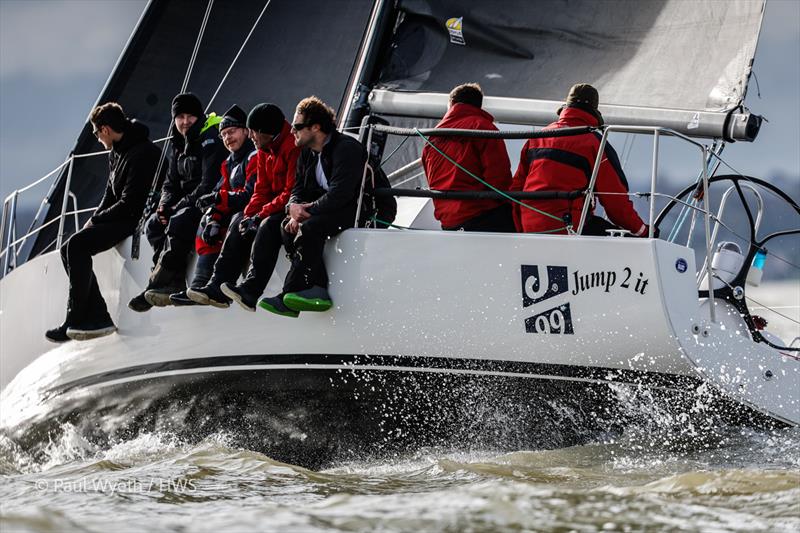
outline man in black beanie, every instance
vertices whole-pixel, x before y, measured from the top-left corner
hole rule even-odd
[[[282,243],[280,227],[285,215],[284,210],[295,181],[295,171],[300,149],[295,145],[290,126],[281,110],[273,104],[264,103],[254,107],[247,119],[250,137],[258,149],[258,174],[254,192],[246,208],[232,220],[219,257],[215,263],[213,275],[205,287],[188,289],[187,294],[194,302],[226,308],[232,299],[249,311],[255,311],[256,303],[272,275]],[[238,287],[235,283],[247,259],[250,255],[250,265],[243,282]]]
[[[197,207],[204,211],[195,239],[197,261],[190,287],[196,289],[204,287],[211,277],[215,262],[219,256],[227,230],[233,217],[237,217],[247,205],[253,193],[257,174],[257,153],[246,126],[247,115],[239,106],[234,105],[225,112],[219,125],[220,135],[223,143],[230,154],[220,167],[221,177],[213,191],[199,198],[196,203]],[[169,295],[170,301],[177,306],[195,305],[198,303],[189,298],[186,290]]]
[[[229,154],[219,138],[218,124],[223,120],[214,114],[205,115],[201,101],[193,93],[181,93],[174,98],[172,104],[173,127],[166,178],[164,182],[158,207],[147,223],[146,229],[147,237],[154,251],[154,268],[145,291],[131,300],[128,305],[133,311],[144,312],[155,306],[171,305],[170,294],[181,292],[186,288],[186,270],[194,245],[194,239],[202,214],[196,203],[200,197],[210,192],[219,178],[220,166]]]
[[[110,149],[109,158],[110,173],[105,193],[99,205],[85,226],[62,245],[60,252],[65,269],[69,277],[69,294],[67,316],[63,324],[46,332],[45,337],[52,342],[63,342],[71,340],[85,340],[113,333],[116,329],[99,289],[97,280],[92,270],[92,256],[113,247],[134,233],[146,201],[150,185],[157,170],[160,151],[148,138],[149,131],[147,127],[126,117],[121,107],[115,103],[107,103],[93,109],[90,119],[94,135],[106,149]]]

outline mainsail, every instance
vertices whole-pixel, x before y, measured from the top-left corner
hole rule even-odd
[[[759,124],[730,125],[729,113],[740,108],[744,99],[762,20],[765,0],[670,0],[658,1],[622,0],[556,0],[487,2],[454,0],[401,0],[395,33],[385,55],[371,102],[373,112],[402,115],[442,116],[447,100],[441,97],[454,86],[469,80],[479,82],[488,96],[487,106],[502,122],[545,124],[555,118],[555,109],[572,83],[587,82],[598,87],[607,123],[661,125],[680,128],[690,135],[751,140]]]
[[[313,93],[340,109],[372,9],[371,0],[254,0],[231,2],[213,1],[187,85],[206,105],[220,87],[209,111],[222,112],[235,102],[246,110],[262,101],[277,103],[291,119],[296,102]],[[171,98],[180,91],[209,3],[195,0],[151,0],[97,102],[118,101],[131,116],[148,124],[153,139],[165,136],[169,128]],[[91,207],[99,203],[107,177],[107,163],[104,157],[75,159],[70,189],[77,197],[78,207]],[[40,224],[58,216],[61,210],[66,169],[48,195],[49,208],[35,223]],[[31,257],[53,248],[58,225],[54,224],[41,231],[30,253]],[[78,138],[73,152],[79,154],[96,151],[99,147],[89,127],[85,125]],[[221,88],[220,83],[252,28],[253,32]],[[266,5],[265,13],[258,24],[253,26]]]

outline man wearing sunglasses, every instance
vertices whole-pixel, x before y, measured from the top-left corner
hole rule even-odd
[[[146,227],[147,238],[154,250],[154,268],[144,291],[129,302],[128,307],[137,312],[146,312],[154,306],[172,305],[169,295],[186,290],[186,271],[195,243],[195,235],[203,213],[195,204],[200,197],[210,192],[218,180],[221,163],[228,157],[228,152],[219,137],[218,125],[222,119],[213,113],[207,116],[198,97],[191,93],[181,93],[172,100],[172,127],[171,148],[168,155],[167,175],[163,185],[157,211],[149,220]]]
[[[140,123],[128,119],[118,104],[111,102],[94,108],[90,116],[94,135],[103,146],[109,150],[109,177],[104,195],[99,205],[85,226],[71,237],[60,249],[62,260],[69,279],[69,294],[67,316],[63,324],[46,332],[46,339],[58,343],[73,340],[85,340],[110,334],[116,331],[92,269],[92,256],[113,247],[134,233],[144,208],[152,180],[157,170],[161,150],[148,139],[149,129]]]
[[[204,287],[188,289],[187,294],[192,301],[226,309],[233,300],[249,311],[254,311],[258,298],[264,290],[274,269],[282,243],[280,229],[285,207],[294,185],[296,165],[300,150],[295,144],[289,125],[282,111],[274,104],[262,103],[253,108],[247,118],[250,137],[257,148],[257,177],[252,197],[242,213],[238,214],[232,219],[219,256],[215,264],[212,277]],[[242,283],[237,286],[235,282],[250,256],[250,265]]]
[[[367,158],[366,149],[356,139],[335,131],[334,110],[314,95],[299,101],[293,120],[292,129],[296,145],[303,149],[297,164],[296,182],[286,208],[287,218],[281,229],[284,245],[292,263],[285,280],[282,292],[276,296],[262,299],[258,305],[264,309],[283,316],[297,317],[301,311],[325,311],[333,307],[328,291],[328,277],[323,258],[324,245],[329,238],[354,225],[358,196]]]

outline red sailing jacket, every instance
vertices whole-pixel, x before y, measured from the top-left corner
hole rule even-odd
[[[296,146],[288,122],[284,121],[283,127],[277,139],[277,143],[273,142],[267,151],[259,150],[257,155],[258,161],[258,174],[254,192],[248,204],[244,210],[244,216],[249,217],[258,215],[262,220],[275,213],[283,211],[289,199],[295,180],[295,174],[297,162],[301,149]]]
[[[599,135],[588,133],[582,135],[554,138],[529,139],[522,148],[519,165],[512,180],[512,190],[537,191],[571,191],[585,189],[589,183],[600,143]],[[638,236],[645,235],[647,228],[636,212],[627,194],[597,196],[609,219],[614,223]],[[600,192],[628,193],[628,184],[614,149],[607,143],[594,190]],[[526,232],[540,232],[563,227],[564,223],[515,204],[514,212],[518,230]],[[526,204],[561,218],[567,212],[571,213],[573,227],[577,230],[583,205],[583,197],[573,200],[525,200]],[[549,125],[546,129],[586,126],[598,127],[598,121],[593,115],[578,108],[568,107],[561,112],[559,120]]]
[[[431,137],[430,140],[436,147],[462,166],[488,183],[502,191],[508,190],[511,183],[510,161],[503,140],[456,137]],[[456,167],[430,146],[426,144],[422,152],[422,163],[431,189],[442,190],[469,190],[486,191],[487,187]],[[484,212],[499,206],[505,202],[497,200],[434,200],[434,215],[445,228],[455,227]],[[487,130],[498,131],[493,122],[492,115],[472,105],[457,102],[448,111],[436,127]]]
[[[235,175],[236,181],[232,182],[230,165],[234,156],[227,158],[221,165],[221,178],[215,189],[220,194],[220,200],[214,205],[215,211],[210,218],[221,223],[223,232],[225,231],[233,215],[242,210],[252,194],[257,173],[257,164],[256,151],[252,150],[244,158],[234,165],[234,170],[241,165],[244,173]],[[204,227],[205,216],[201,221],[195,241],[195,249],[200,256],[219,252],[222,247],[222,242],[211,245],[202,240],[200,236]],[[242,149],[253,149],[252,143],[248,140]]]

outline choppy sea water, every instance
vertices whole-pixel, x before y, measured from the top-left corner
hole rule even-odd
[[[98,451],[67,427],[60,440],[51,443],[43,459],[36,463],[7,440],[0,440],[0,531],[10,531],[616,531],[685,531],[800,532],[800,428],[765,431],[724,429],[712,445],[683,446],[672,452],[668,442],[627,433],[612,441],[558,450],[520,450],[515,452],[423,450],[407,456],[342,464],[317,472],[273,460],[261,454],[228,446],[224,434],[188,446],[165,434],[148,434]]]

